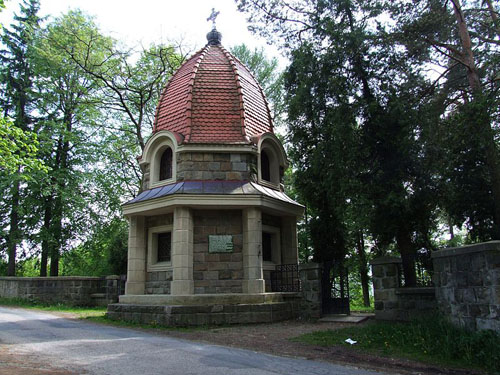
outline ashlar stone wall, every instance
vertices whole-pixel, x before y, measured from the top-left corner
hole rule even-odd
[[[440,310],[457,324],[472,329],[490,329],[500,332],[500,241],[493,241],[485,243],[456,248],[442,249],[432,254],[434,269],[434,283],[436,287],[436,296]]]
[[[251,154],[243,153],[220,153],[198,152],[183,152],[177,154],[177,181],[190,180],[250,180],[251,176],[256,170],[256,156]]]
[[[406,321],[433,313],[437,311],[434,288],[400,288],[399,278],[401,265],[401,259],[394,257],[380,257],[371,261],[374,291],[376,320],[393,320]]]
[[[193,267],[194,289],[195,294],[230,293],[242,293],[243,268],[242,247],[243,236],[242,223],[242,210],[196,210],[194,213],[194,232]],[[229,253],[209,253],[209,235],[231,235],[233,242],[233,251]]]
[[[118,301],[118,297],[124,290],[124,284],[120,277],[114,275],[105,277],[88,277],[72,276],[50,277],[0,277],[0,297],[9,298],[19,298],[27,300],[48,303],[61,303],[78,306],[88,306],[105,305]]]

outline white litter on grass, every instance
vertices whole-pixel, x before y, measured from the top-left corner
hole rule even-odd
[[[344,341],[347,343],[353,345],[357,343],[357,341],[353,340],[350,338],[349,338]]]

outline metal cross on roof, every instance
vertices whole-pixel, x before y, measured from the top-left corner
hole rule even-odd
[[[213,7],[210,15],[207,19],[207,21],[212,21],[213,30],[214,29],[216,28],[216,24],[215,24],[217,16],[219,15],[220,11],[215,11],[215,10]]]

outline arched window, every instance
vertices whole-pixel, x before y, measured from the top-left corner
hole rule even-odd
[[[261,177],[263,180],[271,182],[270,163],[270,161],[266,151],[262,150],[261,153]]]
[[[159,180],[166,180],[172,178],[172,150],[169,146],[163,153],[161,157],[160,162]]]

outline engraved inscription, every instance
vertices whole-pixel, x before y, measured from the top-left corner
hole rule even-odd
[[[233,235],[209,235],[209,253],[222,253],[233,252]]]

